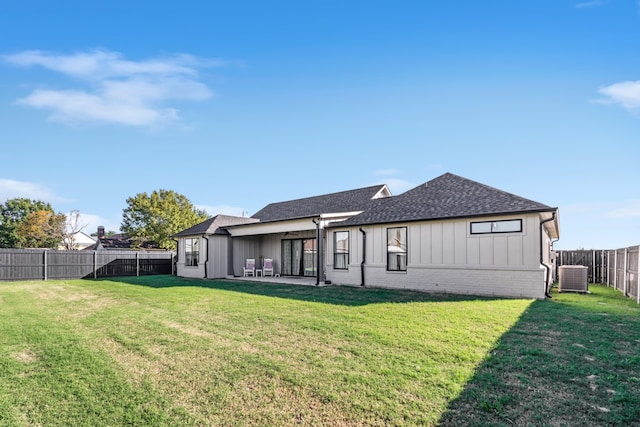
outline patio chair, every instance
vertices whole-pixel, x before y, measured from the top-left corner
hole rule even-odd
[[[266,258],[263,260],[263,264],[262,273],[263,277],[268,275],[270,276],[274,276],[273,260],[271,259]]]
[[[247,259],[246,261],[246,265],[243,269],[243,277],[254,276],[255,278],[255,259]]]

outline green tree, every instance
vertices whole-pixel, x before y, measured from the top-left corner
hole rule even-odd
[[[18,232],[18,228],[21,223],[26,220],[31,213],[39,211],[43,211],[54,212],[51,205],[42,201],[25,198],[15,198],[7,200],[4,204],[0,204],[0,247],[5,248],[15,248],[26,247],[23,237]]]
[[[175,243],[170,236],[203,221],[207,218],[206,212],[195,208],[188,198],[171,190],[160,189],[151,193],[138,193],[135,197],[131,197],[126,200],[127,206],[123,211],[123,220],[121,226],[121,231],[129,235],[137,245],[144,241],[148,241],[165,249],[175,249]]]

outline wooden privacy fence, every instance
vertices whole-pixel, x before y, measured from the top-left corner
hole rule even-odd
[[[149,275],[154,274],[173,274],[173,259],[175,254],[171,252],[104,251],[65,251],[34,249],[0,249],[0,280],[34,280],[88,278]]]
[[[556,267],[559,267],[563,265],[579,265],[588,267],[587,271],[589,283],[605,283],[607,269],[606,258],[605,254],[606,250],[558,250],[556,253]],[[558,277],[557,273],[555,277]]]
[[[567,265],[582,265],[588,267],[589,283],[600,283],[611,286],[624,293],[624,295],[635,299],[640,305],[640,245],[612,250],[588,250],[556,251],[556,266]]]

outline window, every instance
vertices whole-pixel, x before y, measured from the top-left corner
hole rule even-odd
[[[487,221],[481,222],[472,222],[470,230],[472,235],[473,234],[506,233],[518,232],[522,231],[522,219],[517,219],[515,220]]]
[[[338,232],[334,232],[334,258],[333,263],[334,269],[348,269],[349,257],[349,231],[340,231]]]
[[[407,228],[404,227],[387,228],[387,271],[406,271],[407,267]]]
[[[199,238],[186,238],[185,241],[185,266],[194,266],[192,267],[198,266],[199,250]]]

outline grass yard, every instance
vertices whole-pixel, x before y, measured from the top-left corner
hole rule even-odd
[[[233,426],[339,425],[640,425],[640,306],[606,287],[592,286],[593,295],[560,294],[551,301],[540,301],[428,295],[414,292],[337,287],[318,287],[188,280],[164,275],[114,280],[39,281],[0,283],[0,426],[209,425]]]

